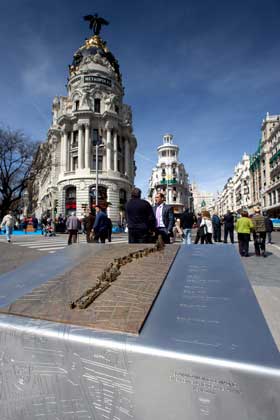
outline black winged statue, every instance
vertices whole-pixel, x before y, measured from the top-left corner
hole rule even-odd
[[[103,25],[107,25],[110,23],[104,19],[103,18],[98,16],[98,14],[93,14],[95,15],[90,15],[84,16],[84,20],[87,21],[89,21],[90,25],[89,24],[90,29],[92,29],[94,33],[94,35],[98,35],[100,34],[101,26]]]

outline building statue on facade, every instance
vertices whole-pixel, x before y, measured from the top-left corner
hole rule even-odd
[[[105,106],[105,111],[115,111],[114,106],[116,104],[117,96],[111,93],[110,94],[105,96],[104,102]]]
[[[98,16],[98,14],[93,14],[95,15],[90,15],[84,16],[84,20],[87,21],[89,21],[90,24],[89,25],[90,29],[92,29],[94,33],[94,35],[99,35],[102,25],[107,25],[110,23],[103,18]]]

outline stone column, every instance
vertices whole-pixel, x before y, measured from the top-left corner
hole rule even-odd
[[[65,172],[66,168],[66,163],[67,145],[67,132],[68,131],[64,130],[61,139],[61,172],[62,174]]]
[[[124,172],[129,178],[130,174],[130,147],[129,142],[127,138],[125,138],[124,146],[125,150],[125,165]]]
[[[111,130],[109,129],[107,129],[107,148],[106,152],[107,158],[107,171],[112,169],[111,164],[111,158],[112,154],[111,153],[112,149],[111,138]]]
[[[90,167],[90,146],[89,135],[90,127],[89,123],[87,124],[85,124],[85,152],[84,165],[85,169],[89,169]]]
[[[114,131],[113,143],[114,153],[114,171],[118,171],[118,156],[117,139],[117,131]]]
[[[83,168],[83,149],[83,130],[82,125],[80,125],[78,131],[78,168],[79,170]]]
[[[71,154],[70,152],[69,161],[69,170],[72,171],[73,171],[73,159]],[[74,132],[72,129],[71,134],[70,148],[71,150],[71,145],[73,144],[74,140]]]

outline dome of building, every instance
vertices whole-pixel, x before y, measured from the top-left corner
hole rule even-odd
[[[114,56],[109,50],[105,42],[98,35],[94,35],[90,38],[85,40],[85,44],[78,49],[74,54],[72,63],[69,67],[70,77],[75,76],[80,72],[86,72],[92,70],[101,70],[116,76],[115,77],[121,84],[121,76],[118,62]]]

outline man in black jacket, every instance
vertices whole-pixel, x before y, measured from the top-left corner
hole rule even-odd
[[[155,197],[155,201],[156,205],[153,207],[154,213],[156,220],[156,228],[157,234],[162,236],[164,243],[170,243],[170,238],[173,234],[173,227],[175,223],[175,220],[173,211],[173,207],[165,204],[164,202],[165,198],[164,194],[158,192]]]
[[[147,243],[151,242],[152,233],[154,232],[156,223],[154,214],[151,205],[145,200],[141,199],[141,190],[138,188],[134,188],[131,193],[131,198],[126,205],[126,218],[128,226],[128,243]]]
[[[184,235],[183,238],[183,243],[186,244],[191,244],[192,234],[192,228],[193,226],[196,221],[196,219],[193,213],[187,208],[182,214],[180,218],[180,225],[183,230]]]
[[[232,244],[234,243],[234,217],[232,213],[231,213],[229,209],[223,219],[224,225],[224,243],[228,243],[227,242],[228,233],[230,235],[230,239]]]

